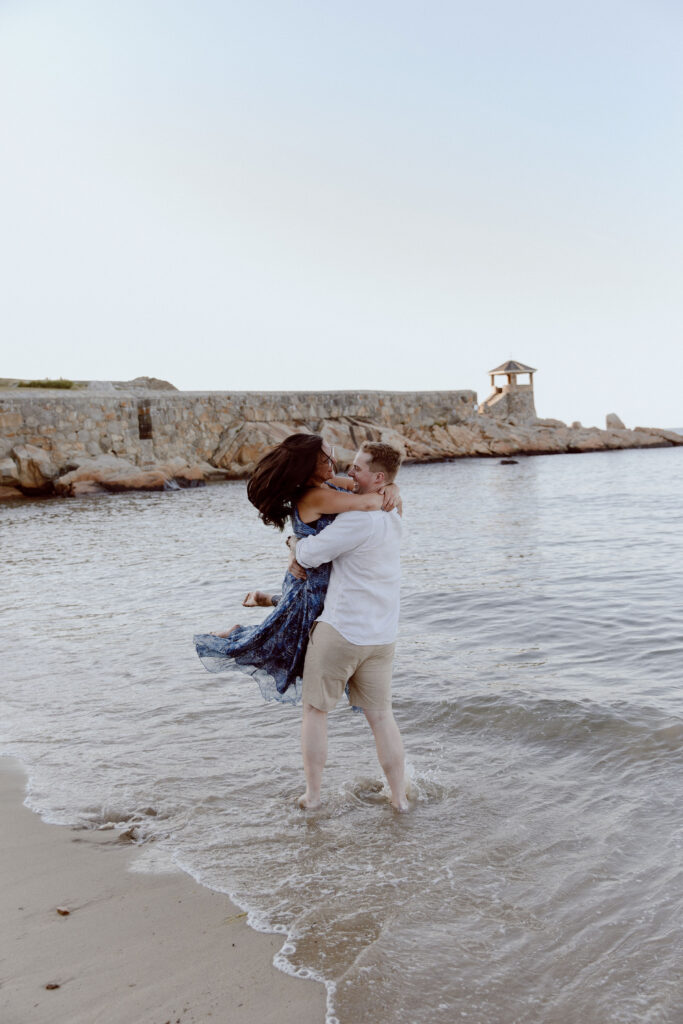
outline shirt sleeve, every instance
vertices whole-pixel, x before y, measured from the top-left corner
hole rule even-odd
[[[336,519],[317,535],[304,538],[296,544],[296,560],[305,568],[314,568],[333,560],[341,554],[357,547],[369,537],[373,530],[372,513],[360,511],[352,511],[338,514]]]

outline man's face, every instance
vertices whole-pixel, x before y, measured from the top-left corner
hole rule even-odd
[[[356,483],[356,492],[361,494],[377,491],[380,486],[384,483],[384,474],[373,472],[370,468],[371,457],[368,452],[358,451],[355,456],[353,463],[349,471],[349,475]]]

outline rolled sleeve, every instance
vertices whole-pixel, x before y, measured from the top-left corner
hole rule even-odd
[[[372,513],[353,511],[339,514],[335,520],[317,535],[304,538],[296,544],[296,560],[305,568],[314,568],[332,561],[340,555],[357,547],[369,537],[372,531]]]

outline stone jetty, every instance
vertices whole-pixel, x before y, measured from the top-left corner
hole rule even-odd
[[[532,390],[517,387],[515,374],[532,368],[507,371],[507,384],[498,388],[479,408],[474,390],[418,392],[180,392],[167,383],[144,377],[128,382],[93,382],[69,389],[18,388],[8,380],[0,388],[0,498],[52,495],[69,496],[140,489],[163,490],[200,485],[213,480],[246,478],[263,451],[297,430],[321,433],[335,448],[340,466],[345,467],[362,440],[384,440],[400,448],[408,462],[426,462],[474,456],[502,457],[683,445],[682,435],[655,428],[626,429],[616,415],[610,413],[605,430],[536,417]]]

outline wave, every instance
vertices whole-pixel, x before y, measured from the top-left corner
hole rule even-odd
[[[570,753],[589,748],[598,748],[605,757],[627,756],[635,762],[658,759],[664,756],[670,761],[683,762],[683,720],[651,706],[636,705],[625,701],[602,703],[584,700],[542,698],[516,690],[495,694],[474,694],[457,699],[427,700],[395,700],[395,706],[399,715],[417,719],[423,728],[478,736],[489,741],[503,739],[552,750],[554,754]]]

